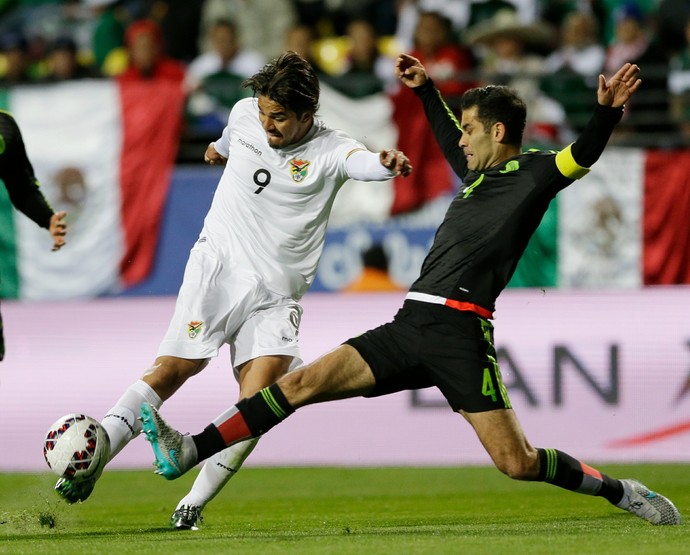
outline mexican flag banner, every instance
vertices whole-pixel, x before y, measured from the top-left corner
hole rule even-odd
[[[39,86],[14,87],[0,95],[0,106],[13,114],[21,130],[28,154],[45,196],[54,209],[67,211],[68,233],[66,246],[58,252],[51,252],[52,242],[47,232],[12,207],[4,187],[0,187],[0,297],[33,300],[56,300],[95,297],[137,283],[148,275],[153,261],[163,209],[179,141],[183,96],[178,84],[162,82],[144,83],[122,83],[112,80],[86,80]]]
[[[611,148],[593,167],[589,174],[560,193],[558,226],[559,255],[558,286],[569,288],[635,288],[642,284],[641,269],[643,252],[641,218],[644,176],[644,153],[638,149],[619,149]]]
[[[595,289],[632,289],[640,286],[682,284],[690,283],[690,217],[690,150],[650,150],[609,147],[586,176],[557,195],[531,240],[510,285],[514,287],[549,287]]]

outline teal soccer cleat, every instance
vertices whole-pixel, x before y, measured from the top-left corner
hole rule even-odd
[[[157,468],[156,473],[170,480],[176,479],[192,468],[197,463],[197,452],[196,447],[191,437],[183,435],[168,425],[153,406],[147,403],[143,403],[141,409],[141,415],[143,427],[147,439],[151,444],[156,459],[154,464]]]

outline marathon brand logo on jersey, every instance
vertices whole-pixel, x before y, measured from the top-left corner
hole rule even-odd
[[[263,152],[252,144],[246,141],[241,138],[236,139],[241,145],[255,153],[257,156],[261,157]]]
[[[290,167],[291,175],[292,179],[297,183],[301,182],[306,178],[310,164],[310,162],[305,160],[298,159],[290,160],[291,169]]]
[[[190,321],[187,325],[187,332],[190,339],[195,339],[200,333],[203,325],[203,321]]]

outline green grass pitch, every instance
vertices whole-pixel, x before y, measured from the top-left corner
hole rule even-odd
[[[205,510],[205,525],[199,532],[176,532],[168,529],[168,518],[178,499],[187,491],[197,471],[170,483],[148,471],[106,471],[88,502],[70,506],[60,500],[52,490],[55,479],[51,474],[0,473],[0,553],[23,554],[191,554],[195,553],[320,554],[530,554],[662,555],[690,553],[690,525],[657,527],[615,508],[601,499],[579,495],[547,485],[511,481],[492,468],[462,467],[454,468],[247,468],[240,472]],[[598,465],[599,469],[617,477],[633,477],[671,498],[684,516],[690,519],[690,467],[686,465],[644,465]]]

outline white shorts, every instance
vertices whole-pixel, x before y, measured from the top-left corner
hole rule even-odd
[[[158,356],[173,356],[190,359],[206,359],[217,356],[222,345],[229,344],[236,377],[238,376],[237,367],[248,361],[261,356],[284,355],[293,357],[290,370],[302,364],[299,348],[298,334],[302,308],[296,300],[268,291],[260,276],[233,268],[225,268],[223,263],[211,254],[194,248],[187,263],[182,284],[177,299],[174,313],[167,332],[159,348]]]

